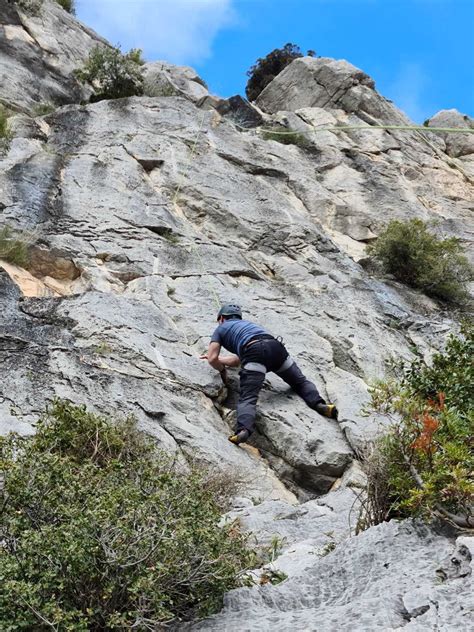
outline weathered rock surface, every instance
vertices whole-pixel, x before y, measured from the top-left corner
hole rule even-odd
[[[288,579],[277,585],[267,584],[257,587],[237,589],[227,594],[223,611],[214,617],[194,626],[181,626],[181,629],[234,632],[249,632],[256,629],[281,631],[300,630],[319,632],[345,631],[406,630],[421,632],[436,630],[450,631],[470,629],[474,612],[474,597],[471,561],[465,562],[462,575],[454,575],[451,569],[460,566],[450,560],[460,557],[467,560],[466,545],[436,534],[426,527],[409,521],[400,523],[393,521],[382,524],[339,544],[325,555],[316,549],[308,549],[304,555],[305,565],[297,558],[292,565],[283,555]],[[446,577],[441,584],[439,570],[447,568]],[[294,550],[304,549],[297,538]],[[302,537],[294,527],[292,537]],[[318,531],[318,520],[313,522],[313,530]],[[306,524],[306,536],[310,531],[310,525]],[[302,519],[295,516],[296,525]]]
[[[80,101],[90,95],[89,90],[80,85],[72,74],[75,69],[81,67],[94,45],[106,42],[93,31],[81,23],[52,0],[31,1],[32,10],[21,9],[21,5],[5,0],[0,0],[0,103],[16,111],[30,112],[38,105],[61,105]]]
[[[144,64],[144,92],[146,96],[158,97],[159,96],[182,96],[194,102],[198,102],[209,94],[206,86],[204,82],[191,67],[178,66],[162,61]]]
[[[78,268],[84,293],[60,305],[77,323],[72,330],[77,348],[106,345],[111,351],[105,374],[154,376],[154,387],[164,389],[162,374],[183,384],[183,402],[196,390],[208,405],[190,405],[193,427],[206,427],[209,409],[224,436],[228,429],[211,406],[218,389],[218,379],[198,358],[214,326],[215,301],[231,298],[242,303],[250,317],[265,323],[276,335],[282,334],[304,370],[314,377],[325,395],[338,403],[342,412],[341,427],[315,415],[293,396],[289,396],[278,379],[270,376],[261,401],[262,416],[256,441],[284,480],[307,491],[325,491],[350,461],[351,453],[376,430],[376,423],[359,415],[367,394],[366,380],[381,374],[391,351],[409,358],[413,339],[436,338],[436,329],[445,334],[450,324],[434,304],[424,303],[420,314],[417,295],[373,279],[325,234],[325,205],[335,207],[341,193],[335,194],[327,182],[317,182],[317,164],[299,148],[261,140],[254,132],[239,132],[216,112],[197,109],[190,101],[177,97],[128,99],[85,106],[68,106],[46,117],[48,141],[16,137],[4,161],[0,181],[4,194],[2,220],[38,232],[43,245]],[[221,448],[213,449],[213,433],[203,432],[199,442],[194,432],[183,432],[182,410],[172,408],[163,416],[154,415],[153,406],[147,420],[177,438],[178,443],[208,459],[214,451],[217,463],[222,461]],[[118,402],[111,394],[94,399],[79,384],[68,396],[110,409]],[[19,392],[17,405],[31,422],[32,417]],[[342,181],[348,200],[355,194],[347,178]],[[445,213],[455,217],[463,213],[447,202]],[[454,183],[467,187],[460,174],[448,172]],[[352,170],[352,161],[346,157],[341,167],[346,174]],[[48,381],[55,388],[58,367],[53,369]],[[434,182],[430,194],[442,196]],[[389,186],[382,195],[394,197]],[[24,391],[18,375],[14,382]],[[333,187],[341,188],[332,175]],[[55,278],[54,265],[49,276]]]
[[[0,5],[5,43],[0,49],[12,80],[0,82],[0,97],[22,113],[10,121],[14,137],[6,154],[0,157],[0,222],[32,234],[31,262],[27,271],[0,262],[0,431],[32,432],[35,420],[52,397],[64,397],[102,413],[131,414],[168,451],[238,473],[244,482],[239,519],[262,540],[271,533],[287,539],[278,565],[291,577],[279,586],[263,586],[230,594],[223,616],[202,625],[215,630],[275,629],[309,629],[359,629],[426,629],[435,622],[448,625],[448,608],[460,629],[468,575],[435,586],[431,570],[452,550],[453,542],[412,525],[384,525],[347,541],[350,508],[365,477],[354,460],[384,421],[361,414],[370,380],[383,376],[392,357],[409,359],[440,347],[456,322],[433,301],[388,279],[375,278],[362,266],[366,245],[390,218],[439,219],[439,229],[472,244],[474,187],[468,169],[467,154],[446,137],[385,130],[326,131],[332,126],[407,122],[395,106],[376,93],[369,77],[346,62],[324,59],[296,60],[263,91],[256,108],[242,100],[221,100],[211,96],[193,71],[160,62],[146,67],[150,86],[166,80],[163,96],[145,96],[81,106],[74,103],[83,98],[70,74],[99,38],[54,4],[45,1],[43,18],[21,15],[3,0]],[[199,359],[214,327],[218,302],[231,300],[242,304],[245,314],[283,337],[293,357],[341,412],[340,424],[311,412],[276,376],[269,375],[260,398],[258,425],[249,445],[238,449],[226,440],[234,418],[238,379],[234,373],[227,393],[215,373]],[[263,139],[261,122],[265,128],[277,125],[303,133],[309,141],[304,147]],[[37,102],[71,103],[46,116],[28,118]]]

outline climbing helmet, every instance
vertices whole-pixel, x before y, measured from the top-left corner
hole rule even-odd
[[[242,319],[242,311],[240,306],[235,304],[223,304],[220,309],[217,316],[218,321],[222,316],[229,317],[233,316]]]

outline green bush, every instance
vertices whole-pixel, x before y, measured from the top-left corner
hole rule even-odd
[[[124,55],[118,48],[96,45],[91,51],[83,68],[75,71],[76,77],[84,83],[89,83],[93,86],[95,93],[91,101],[98,101],[106,99],[114,99],[142,95],[144,80],[141,67],[144,63],[139,49],[132,49]]]
[[[419,360],[404,368],[400,379],[376,384],[372,389],[371,410],[390,417],[393,423],[389,431],[380,439],[366,464],[368,479],[367,497],[363,502],[361,526],[366,527],[392,517],[420,516],[427,518],[437,515],[459,526],[474,528],[474,363],[474,325],[464,325],[460,336],[451,336],[444,352],[435,355],[430,366]]]
[[[44,116],[48,115],[52,113],[56,110],[56,106],[54,104],[50,103],[39,103],[34,106],[33,110],[33,114],[36,116]]]
[[[447,302],[462,304],[468,299],[467,284],[473,277],[473,270],[464,254],[460,241],[456,238],[442,239],[431,233],[427,223],[419,219],[412,219],[408,221],[393,220],[379,236],[377,240],[368,246],[367,252],[382,265],[383,269],[402,282],[423,291],[428,295]]]
[[[56,0],[56,1],[62,8],[68,12],[73,15],[75,15],[75,1],[73,0]]]
[[[15,0],[15,2],[21,10],[22,10],[33,15],[39,14],[45,0]],[[61,7],[71,14],[75,15],[75,0],[55,0]]]
[[[12,230],[9,226],[0,227],[0,259],[12,264],[17,265],[22,267],[26,267],[28,260],[28,240],[23,236],[15,236]]]
[[[21,11],[31,15],[39,15],[43,2],[43,0],[15,0],[15,3]]]
[[[7,110],[4,106],[0,105],[0,153],[4,153],[8,151],[10,144],[12,136],[9,126],[8,120],[9,114]]]
[[[288,43],[280,49],[275,49],[263,58],[259,58],[256,62],[247,72],[249,79],[246,86],[246,94],[249,101],[254,101],[268,84],[288,65],[295,59],[302,57],[303,54],[298,46],[290,43]],[[307,50],[307,56],[315,56],[315,52],[311,50]]]
[[[286,128],[282,126],[269,129],[262,129],[262,138],[265,140],[273,140],[282,144],[288,145],[292,144],[304,149],[311,148],[311,143],[307,136],[300,132]]]
[[[1,494],[0,553],[0,630],[90,630],[159,629],[161,624],[211,613],[220,608],[223,592],[241,584],[242,571],[254,564],[254,556],[246,546],[246,540],[234,523],[219,527],[221,507],[215,496],[222,485],[214,485],[208,475],[194,467],[186,474],[168,457],[156,451],[153,441],[138,431],[132,420],[113,422],[64,401],[56,401],[37,425],[36,436],[28,438],[11,435],[0,439],[0,468],[4,483]]]

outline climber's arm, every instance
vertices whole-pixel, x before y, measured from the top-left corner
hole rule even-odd
[[[227,356],[221,356],[219,359],[221,363],[228,367],[239,367],[240,365],[240,360],[238,356],[236,355],[231,355]]]
[[[236,355],[223,356],[219,357],[221,347],[220,343],[215,342],[211,342],[209,346],[207,354],[200,355],[201,359],[206,359],[211,366],[215,369],[222,373],[226,367],[238,367],[240,364],[240,358]]]
[[[221,373],[225,368],[225,363],[219,359],[221,344],[217,342],[211,342],[209,345],[208,352],[202,355],[200,359],[207,359],[208,363],[215,369]]]

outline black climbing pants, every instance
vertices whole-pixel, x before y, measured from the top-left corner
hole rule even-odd
[[[309,407],[314,409],[318,403],[324,403],[324,399],[320,395],[315,385],[307,379],[289,355],[284,345],[273,337],[266,337],[257,340],[247,345],[241,358],[240,385],[240,394],[237,409],[237,432],[245,427],[251,434],[255,428],[256,406],[259,393],[264,383],[266,372],[274,372],[286,382],[306,403]]]

